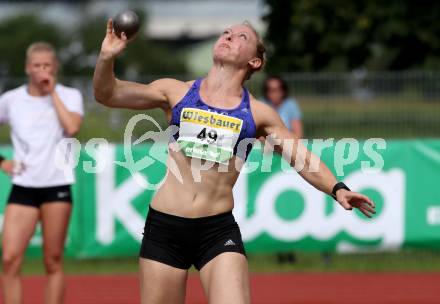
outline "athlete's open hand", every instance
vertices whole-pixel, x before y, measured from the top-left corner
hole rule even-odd
[[[128,41],[126,34],[122,31],[120,39],[114,32],[113,27],[113,23],[112,19],[108,19],[107,26],[106,35],[102,43],[101,50],[101,54],[100,56],[104,59],[112,59],[116,57],[126,48]]]
[[[359,209],[363,214],[370,218],[375,214],[375,204],[366,196],[356,192],[349,191],[344,189],[341,189],[336,192],[336,198],[339,203],[343,208],[347,210],[351,210],[355,208]]]

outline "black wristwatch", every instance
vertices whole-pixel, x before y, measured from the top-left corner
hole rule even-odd
[[[0,166],[1,164],[5,159],[1,154],[0,157]]]
[[[336,197],[336,192],[341,189],[345,189],[346,190],[351,191],[343,182],[339,182],[335,184],[332,190],[332,192],[331,196],[336,200],[337,200]]]

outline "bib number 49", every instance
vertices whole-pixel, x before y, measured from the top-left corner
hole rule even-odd
[[[211,130],[207,131],[207,128],[203,128],[199,134],[198,133],[197,138],[203,141],[204,140],[211,144],[215,142],[216,141],[218,136],[216,130]]]

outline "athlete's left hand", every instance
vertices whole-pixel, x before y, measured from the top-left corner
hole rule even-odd
[[[336,192],[336,198],[339,203],[343,208],[347,210],[351,210],[355,208],[359,209],[363,214],[370,218],[376,213],[375,208],[375,204],[366,196],[356,192],[345,190],[347,189],[341,189]]]

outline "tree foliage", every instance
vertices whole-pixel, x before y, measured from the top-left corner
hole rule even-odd
[[[397,0],[382,1],[378,0],[361,1],[343,0],[265,0],[270,12],[264,17],[268,27],[266,39],[271,48],[267,70],[274,72],[299,71],[342,71],[363,68],[379,70],[436,69],[440,67],[440,2],[431,1]]]
[[[174,50],[168,49],[158,44],[151,41],[140,32],[137,37],[129,43],[126,49],[116,62],[115,67],[115,74],[135,77],[138,75],[147,75],[182,74],[186,72],[186,66],[182,56]],[[91,74],[103,40],[105,33],[107,18],[103,16],[99,16],[94,18],[86,18],[87,22],[83,22],[77,30],[76,38],[72,42],[81,41],[82,45],[82,49],[70,62],[74,66],[69,66],[69,74]],[[141,24],[145,24],[146,20],[146,16],[138,12]]]
[[[54,45],[54,47],[59,48],[63,43],[63,37],[57,28],[51,24],[39,20],[36,16],[28,15],[24,15],[7,19],[4,22],[0,23],[0,31],[1,35],[0,44],[0,74],[5,74],[11,77],[22,77],[24,74],[25,55],[27,47],[33,42],[38,41],[46,41]]]
[[[78,22],[77,26],[67,31],[54,24],[48,23],[33,15],[21,15],[12,17],[0,23],[0,29],[2,36],[0,43],[0,76],[15,77],[24,77],[24,62],[26,48],[33,42],[42,40],[53,44],[58,52],[62,67],[62,74],[66,76],[92,76],[97,57],[105,34],[107,18],[103,16],[87,16]],[[166,48],[151,41],[140,32],[138,36],[134,41],[130,42],[127,48],[116,62],[115,71],[118,76],[135,78],[140,75],[149,75],[184,74],[187,70],[183,56],[174,50]],[[140,14],[142,24],[145,24],[145,15]]]

